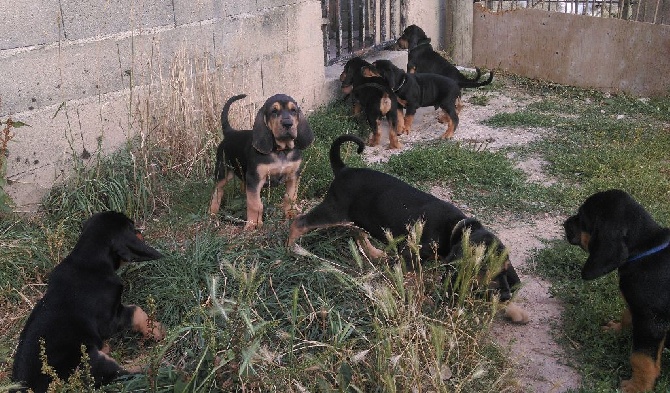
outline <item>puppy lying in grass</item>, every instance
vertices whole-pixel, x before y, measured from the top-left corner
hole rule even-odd
[[[367,233],[381,241],[387,241],[387,230],[394,237],[408,236],[410,226],[421,220],[424,221],[421,237],[417,242],[420,246],[420,256],[422,260],[440,259],[450,261],[458,258],[462,232],[466,230],[470,231],[472,240],[497,249],[504,249],[504,245],[475,219],[467,218],[457,207],[430,194],[417,189],[395,177],[381,172],[365,168],[351,168],[346,166],[340,157],[340,146],[346,142],[357,143],[359,155],[364,150],[364,142],[354,135],[342,135],[334,141],[329,152],[331,167],[335,176],[323,201],[307,213],[299,216],[292,222],[287,245],[292,248],[298,238],[312,229],[352,224],[362,230],[359,240],[366,250],[367,254],[373,258],[381,257],[385,254],[373,246],[367,237]],[[503,301],[511,299],[512,289],[519,283],[519,279],[508,259],[498,273],[494,274],[495,288]]]

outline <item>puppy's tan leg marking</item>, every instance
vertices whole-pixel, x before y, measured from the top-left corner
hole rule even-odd
[[[233,171],[229,171],[223,179],[218,181],[215,186],[211,199],[209,211],[211,215],[215,215],[219,212],[221,201],[224,195],[224,190],[223,192],[224,187],[229,180],[231,180],[234,175]]]
[[[287,175],[286,182],[286,194],[284,195],[283,206],[283,210],[287,219],[291,219],[296,217],[299,212],[296,202],[297,198],[297,194],[299,182],[299,178],[296,174],[297,171],[294,171]]]
[[[443,110],[442,112],[438,117],[438,122],[442,124],[446,123],[448,124],[447,128],[445,132],[440,138],[443,139],[448,139],[452,138],[454,133],[455,129],[452,118],[445,112]]]
[[[299,237],[310,230],[310,228],[304,227],[300,227],[297,225],[297,221],[293,221],[290,227],[289,234],[289,236],[287,242],[287,247],[291,247]]]
[[[604,327],[603,325],[603,330],[608,331],[619,332],[626,328],[629,328],[632,324],[632,316],[629,309],[625,308],[622,313],[621,319],[619,322],[615,321],[609,321]]]
[[[456,114],[459,115],[463,107],[463,105],[461,97],[458,97],[456,100],[455,106]]]
[[[389,148],[392,149],[399,149],[403,147],[402,143],[399,142],[397,130],[397,126],[395,127],[391,126],[389,129]]]
[[[590,234],[586,232],[581,232],[580,237],[580,244],[583,250],[587,251],[588,252],[590,240]]]
[[[414,115],[408,115],[404,117],[404,132],[405,134],[409,134],[411,130],[413,121],[414,119]]]
[[[160,323],[156,321],[151,320],[143,309],[136,305],[132,317],[132,328],[136,331],[142,333],[145,338],[152,338],[157,341],[159,341],[163,339],[165,335],[164,329]]]
[[[509,303],[505,308],[505,313],[504,311],[505,316],[513,322],[519,324],[527,324],[529,321],[529,317],[528,313],[519,306],[514,303]]]
[[[373,130],[368,142],[369,146],[373,147],[378,145],[380,141],[381,137],[380,126],[382,121],[378,119],[376,122],[376,129]]]
[[[398,135],[405,133],[404,124],[405,124],[404,119],[404,114],[402,109],[398,109],[397,112],[397,122],[396,131]]]
[[[313,230],[338,226],[351,226],[354,224],[348,221],[331,223],[309,226],[299,226],[298,223],[301,216],[298,216],[295,221],[293,221],[290,227],[289,233],[289,237],[287,241],[287,247],[291,247],[299,237],[308,232]]]
[[[353,114],[354,116],[358,116],[362,111],[362,107],[360,103],[356,102],[353,106]]]
[[[244,228],[246,230],[252,230],[256,228],[260,228],[263,224],[263,205],[261,200],[260,191],[262,188],[262,184],[259,184],[256,190],[247,188],[246,193],[247,215],[247,222]]]
[[[386,256],[386,255],[383,251],[378,249],[370,242],[368,234],[364,232],[360,232],[358,236],[357,242],[363,249],[366,254],[369,258],[374,259],[380,259]]]
[[[633,393],[646,392],[652,390],[656,379],[660,373],[660,350],[655,363],[650,356],[639,353],[633,353],[630,358],[632,369],[632,374],[631,379],[622,381],[621,384],[621,390],[626,393]],[[660,348],[664,346],[662,344]]]

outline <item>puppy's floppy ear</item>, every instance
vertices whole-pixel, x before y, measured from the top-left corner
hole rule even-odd
[[[452,233],[450,238],[450,242],[451,248],[461,243],[463,235],[465,230],[469,228],[471,231],[471,233],[484,227],[482,225],[478,220],[474,218],[468,218],[462,220],[458,222],[454,228],[452,229]]]
[[[274,140],[274,136],[271,130],[267,125],[266,118],[267,111],[272,103],[266,102],[259,110],[256,116],[252,132],[252,146],[259,152],[263,154],[269,154],[273,150],[275,141]]]
[[[129,262],[136,262],[152,260],[161,258],[163,255],[159,252],[145,243],[139,231],[135,232],[129,229],[124,231],[117,237],[113,239],[111,247],[112,249],[122,261]]]
[[[314,140],[314,135],[305,116],[300,108],[298,106],[298,115],[297,136],[295,140],[295,147],[299,149],[304,149],[311,145]]]
[[[595,220],[588,245],[588,251],[589,255],[582,269],[581,275],[584,280],[591,280],[602,276],[610,272],[623,265],[628,258],[629,254],[629,250],[625,242],[626,231],[624,227],[603,221],[600,217]]]
[[[410,38],[408,41],[408,49],[413,49],[417,47],[420,37],[419,38],[420,35],[418,31],[415,32],[418,34],[411,34]]]

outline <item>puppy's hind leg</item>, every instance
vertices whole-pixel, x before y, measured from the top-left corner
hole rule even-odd
[[[346,212],[341,212],[341,208],[329,202],[327,194],[323,202],[315,207],[307,213],[299,216],[292,222],[289,232],[289,237],[287,241],[287,248],[293,247],[297,239],[304,234],[314,229],[342,225],[346,225],[352,223],[346,216]]]
[[[224,196],[224,188],[227,182],[233,178],[234,174],[232,171],[228,171],[223,179],[219,179],[216,183],[211,199],[210,203],[209,212],[212,216],[218,214],[223,196]]]
[[[361,230],[357,238],[357,243],[364,251],[367,256],[372,259],[380,259],[386,256],[385,252],[376,248],[369,240],[369,235]]]
[[[366,111],[366,119],[370,127],[372,132],[369,139],[368,144],[369,146],[373,147],[378,145],[381,139],[381,131],[380,133],[381,120],[375,115],[377,114],[371,113],[374,111]]]
[[[452,106],[446,109],[442,108],[443,112],[439,115],[438,119],[439,123],[443,124],[446,123],[447,127],[444,134],[439,138],[444,139],[448,139],[452,138],[457,127],[458,123],[458,116],[454,107]]]
[[[391,111],[386,115],[389,120],[389,149],[400,149],[404,146],[402,144],[398,138],[398,121],[397,114]]]

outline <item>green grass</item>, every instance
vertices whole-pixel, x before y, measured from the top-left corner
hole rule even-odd
[[[141,343],[133,337],[115,337],[112,356],[124,360],[140,357],[152,366],[150,374],[127,377],[102,389],[106,391],[239,391],[244,390],[405,392],[415,387],[421,391],[462,392],[513,391],[514,372],[503,349],[487,334],[497,306],[467,292],[456,305],[439,282],[445,268],[427,262],[418,272],[406,273],[394,266],[368,261],[353,242],[351,229],[320,229],[304,236],[299,243],[318,257],[298,256],[285,248],[288,226],[279,207],[283,190],[264,189],[265,225],[260,231],[244,232],[234,219],[245,218],[245,200],[238,181],[227,185],[221,221],[209,219],[206,211],[211,193],[211,155],[201,154],[201,160],[182,166],[178,159],[193,149],[159,143],[170,138],[147,139],[144,150],[130,146],[88,168],[80,166],[71,182],[51,190],[40,215],[32,219],[5,215],[0,222],[0,259],[7,262],[0,267],[0,302],[2,306],[0,387],[7,384],[15,341],[32,303],[40,296],[48,272],[72,247],[82,222],[90,213],[105,209],[123,210],[137,221],[148,241],[166,255],[161,260],[127,266],[119,272],[126,286],[123,302],[140,304],[168,327],[169,337],[161,343]],[[487,105],[489,97],[483,94],[514,88],[539,99],[516,113],[495,115],[486,122],[495,127],[543,127],[543,137],[528,145],[492,152],[471,144],[435,141],[391,157],[389,162],[371,167],[395,175],[424,190],[435,185],[444,187],[486,223],[502,217],[529,218],[539,214],[568,215],[593,191],[616,187],[631,192],[663,225],[670,225],[670,99],[640,100],[502,75],[478,94],[477,105]],[[553,282],[552,293],[565,304],[567,318],[555,331],[584,379],[583,391],[611,391],[631,373],[628,358],[631,336],[602,334],[599,325],[617,316],[621,308],[615,274],[587,283],[578,278],[585,255],[577,248],[557,240],[536,253],[534,271]],[[366,136],[368,128],[350,117],[346,105],[336,104],[310,114],[309,121],[318,138],[307,151],[298,197],[309,207],[321,199],[332,179],[327,153],[333,138],[346,132]],[[556,182],[551,187],[530,182],[513,160],[537,155],[548,163],[546,171]],[[196,128],[198,145],[214,148],[218,134],[212,128]],[[343,160],[353,167],[366,165],[349,143],[343,147]],[[666,354],[657,392],[670,388],[670,360]],[[193,122],[215,126],[216,118]],[[181,132],[178,127],[165,127],[164,132]]]

